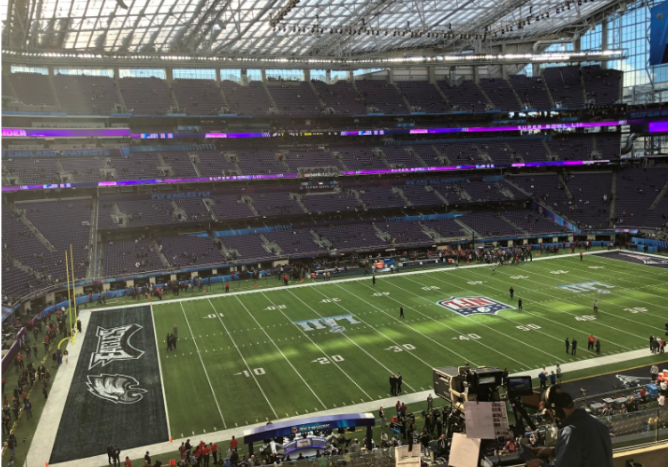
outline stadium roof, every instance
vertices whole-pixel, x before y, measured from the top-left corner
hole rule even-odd
[[[210,56],[279,58],[308,57],[356,58],[385,56],[411,50],[438,53],[467,50],[482,52],[493,43],[535,40],[548,36],[576,34],[585,30],[615,8],[628,2],[620,0],[586,0],[564,1],[544,0],[61,0],[7,0],[7,7],[2,9],[4,50],[149,54],[188,54],[196,56]]]

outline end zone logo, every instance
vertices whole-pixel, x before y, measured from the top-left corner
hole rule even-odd
[[[438,305],[442,306],[461,315],[466,316],[477,314],[495,314],[506,309],[513,309],[513,307],[491,299],[486,297],[451,297],[450,299],[438,301]]]

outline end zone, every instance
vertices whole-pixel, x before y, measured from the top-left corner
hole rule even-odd
[[[91,314],[82,348],[57,432],[56,439],[49,462],[58,463],[105,454],[107,443],[117,445],[121,450],[168,441],[169,437],[153,322],[150,305],[126,309],[100,310]]]

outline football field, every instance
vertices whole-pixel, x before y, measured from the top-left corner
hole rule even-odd
[[[374,287],[371,276],[264,290],[152,304],[169,433],[175,439],[263,422],[389,398],[389,374],[402,373],[404,395],[432,388],[432,368],[464,364],[494,366],[537,377],[537,368],[596,357],[595,352],[587,350],[587,337],[591,334],[600,339],[602,356],[648,347],[649,335],[664,335],[668,312],[668,271],[665,264],[648,265],[624,252],[611,254],[561,257],[516,265],[467,267],[378,276]],[[165,337],[177,325],[179,338],[177,350],[168,352]],[[577,355],[566,354],[565,338],[578,340]],[[593,312],[593,301],[598,300],[599,312]],[[518,310],[518,297],[523,300],[523,310]],[[510,298],[509,288],[514,287],[514,298]],[[400,306],[406,317],[399,316]]]

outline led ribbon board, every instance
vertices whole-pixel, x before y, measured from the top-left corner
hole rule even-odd
[[[74,183],[35,185],[2,186],[2,191],[13,191],[89,187],[130,186],[135,185],[158,184],[190,183],[195,182],[260,180],[273,179],[298,179],[300,174],[258,174],[256,175],[222,176],[214,177],[184,178],[113,181],[103,181],[95,183]],[[539,167],[544,166],[586,166],[610,163],[612,160],[589,160],[587,161],[557,161],[502,164],[491,164],[406,168],[371,170],[343,171],[343,176],[409,173],[426,173],[444,171],[503,168]]]

